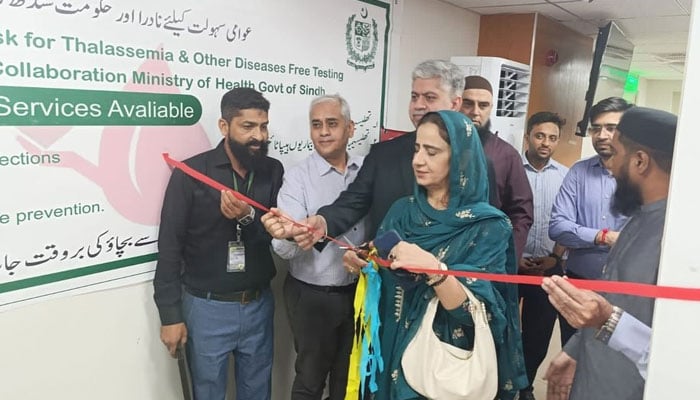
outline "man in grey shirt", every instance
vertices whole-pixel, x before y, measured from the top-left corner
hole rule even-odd
[[[563,350],[552,362],[546,376],[548,383],[548,399],[564,400],[569,399],[623,400],[643,399],[647,344],[629,325],[634,319],[651,328],[655,299],[619,294],[607,294],[603,296],[591,296],[590,292],[580,291],[562,284],[558,279],[546,279],[543,285],[554,305],[572,325],[583,328],[568,341]],[[609,161],[609,166],[618,183],[612,207],[631,217],[621,232],[603,270],[603,280],[656,284],[657,278],[677,121],[675,116],[667,112],[634,106],[623,114],[612,141],[612,155]],[[618,334],[624,334],[627,338],[620,338]],[[590,313],[580,311],[588,308]],[[578,316],[589,314],[583,319]]]
[[[343,250],[333,243],[326,246],[320,252],[314,249],[304,251],[293,241],[274,239],[271,244],[275,252],[281,257],[290,261],[288,274],[284,286],[284,297],[297,355],[295,366],[296,374],[292,388],[291,400],[320,400],[328,376],[330,400],[343,400],[347,383],[348,365],[354,329],[353,304],[356,277],[345,270],[342,263]],[[278,208],[293,220],[300,220],[316,213],[317,209],[334,201],[337,197],[355,178],[363,162],[363,157],[349,155],[346,150],[349,139],[353,136],[354,128],[347,102],[340,95],[328,95],[316,98],[312,101],[310,109],[310,134],[315,150],[310,156],[286,172],[277,200]],[[365,239],[364,219],[344,234],[347,241],[357,244]],[[262,217],[263,223],[270,220],[272,213]]]

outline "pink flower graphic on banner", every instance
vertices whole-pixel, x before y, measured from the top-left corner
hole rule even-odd
[[[118,213],[133,222],[146,225],[157,225],[159,221],[159,213],[165,187],[171,171],[163,160],[161,154],[167,152],[175,159],[184,159],[212,147],[201,124],[191,126],[107,126],[102,129],[99,150],[99,157],[96,164],[83,157],[78,151],[59,151],[61,162],[52,166],[70,168],[101,187],[108,201]],[[22,134],[31,139],[33,143],[23,137],[16,138],[27,151],[37,154],[43,153],[59,139],[68,133],[73,127],[20,127]],[[124,87],[124,91],[167,93],[180,94],[178,87],[145,85],[130,82]],[[147,60],[139,67],[139,72],[149,72],[154,75],[171,76],[171,72],[166,62],[159,60]]]

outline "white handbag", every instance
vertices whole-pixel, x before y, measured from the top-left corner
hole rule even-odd
[[[470,302],[470,312],[474,321],[474,346],[471,352],[441,341],[433,332],[433,322],[439,301],[436,296],[430,301],[418,331],[407,347],[402,357],[401,363],[405,379],[411,388],[428,399],[449,400],[492,400],[496,397],[498,385],[498,371],[496,350],[486,314],[485,305],[474,296],[469,289],[463,286]]]

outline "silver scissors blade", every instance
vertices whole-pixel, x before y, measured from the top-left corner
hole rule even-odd
[[[339,246],[340,249],[347,250],[352,250],[358,247],[352,242],[352,241],[348,239],[346,235],[343,235],[342,237],[345,242],[346,243],[350,245],[351,246]]]

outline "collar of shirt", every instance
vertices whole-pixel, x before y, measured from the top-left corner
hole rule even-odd
[[[605,166],[602,159],[599,155],[596,155],[590,158],[589,168],[590,167],[597,167],[601,168],[602,172],[603,175],[607,175],[611,177],[613,177],[611,173]]]
[[[217,146],[213,155],[213,161],[214,165],[218,167],[222,166],[227,165],[231,168],[231,162],[226,152],[224,147],[226,142],[222,139]]]
[[[321,156],[318,152],[314,151],[311,156],[314,163],[317,169],[319,176],[323,176],[331,172],[335,172],[340,173],[340,172]],[[358,156],[350,155],[348,154],[347,168],[345,174],[349,170],[354,170],[360,168],[359,158]]]
[[[542,170],[537,170],[529,161],[526,156],[526,152],[523,152],[521,155],[524,167],[529,169],[535,172],[544,171],[544,170],[552,168],[557,169],[558,167],[556,161],[551,158],[548,160],[546,164]]]
[[[655,202],[642,205],[640,209],[642,213],[643,212],[649,212],[654,211],[660,209],[665,209],[667,206],[667,198],[664,198],[664,199],[656,201]]]

